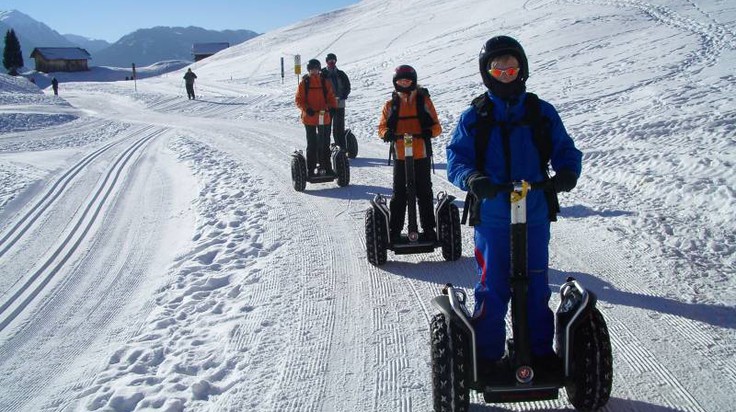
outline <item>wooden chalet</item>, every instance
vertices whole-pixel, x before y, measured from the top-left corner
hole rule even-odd
[[[35,61],[36,70],[40,72],[68,72],[89,71],[88,62],[91,58],[90,54],[84,49],[73,47],[40,47],[34,49],[30,55]]]

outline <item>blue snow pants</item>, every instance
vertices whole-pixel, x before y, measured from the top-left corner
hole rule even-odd
[[[510,275],[510,227],[487,227],[475,226],[475,252],[478,274],[480,279],[475,288],[475,302],[474,325],[476,329],[476,343],[481,359],[488,361],[501,359],[504,354],[506,337],[505,318],[509,305],[511,295],[509,279]],[[529,276],[528,299],[528,317],[532,354],[537,357],[553,354],[554,316],[548,305],[551,293],[548,281],[548,272],[550,225],[547,224],[528,227],[528,260]]]

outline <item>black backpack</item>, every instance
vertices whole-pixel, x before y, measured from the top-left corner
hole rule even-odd
[[[426,110],[425,99],[430,96],[429,92],[426,88],[418,87],[416,97],[416,107],[417,116],[411,116],[399,117],[399,111],[401,100],[399,95],[396,91],[392,92],[391,109],[387,122],[388,129],[395,131],[398,124],[399,120],[404,119],[418,118],[422,129],[430,129],[435,123],[430,113]],[[425,145],[427,152],[427,157],[432,157],[433,153],[432,150],[431,139],[425,139]]]
[[[515,127],[531,127],[532,131],[533,142],[539,153],[540,163],[539,167],[545,179],[549,179],[549,164],[552,152],[551,120],[542,115],[540,100],[534,93],[526,93],[525,105],[525,113],[522,119],[514,122],[496,121],[493,116],[493,103],[486,92],[473,100],[471,104],[476,112],[478,121],[470,126],[470,131],[475,130],[476,168],[480,173],[484,173],[485,155],[489,142],[489,135],[493,127],[500,127],[501,131],[507,175],[511,175],[511,166],[510,139],[511,129]],[[465,223],[470,212],[470,225],[474,226],[480,223],[480,201],[469,191],[466,196],[462,222]],[[560,209],[557,194],[553,191],[545,191],[545,196],[547,201],[550,221],[557,221],[556,216]]]

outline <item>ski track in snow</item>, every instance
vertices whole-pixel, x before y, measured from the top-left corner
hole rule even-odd
[[[596,292],[611,333],[615,370],[612,398],[603,411],[713,411],[729,409],[736,385],[735,235],[733,222],[736,77],[730,72],[715,74],[711,68],[732,68],[736,42],[734,24],[716,2],[686,0],[666,2],[591,0],[527,1],[523,6],[478,4],[469,0],[398,2],[367,0],[346,11],[324,15],[238,48],[249,63],[234,79],[227,64],[243,63],[232,49],[198,69],[197,101],[184,100],[179,79],[148,79],[136,93],[128,83],[68,83],[64,91],[70,100],[35,94],[4,100],[0,110],[0,182],[8,182],[0,195],[0,260],[14,275],[0,277],[0,365],[5,373],[0,410],[424,411],[432,409],[428,322],[435,311],[429,303],[446,281],[469,290],[475,283],[472,230],[463,227],[463,258],[445,263],[439,253],[394,257],[378,269],[366,263],[363,214],[373,193],[390,194],[391,168],[385,167],[385,146],[375,143],[378,108],[389,95],[391,67],[408,61],[418,67],[421,83],[429,86],[444,130],[435,147],[443,148],[460,113],[478,92],[476,53],[490,26],[520,36],[533,65],[529,88],[554,103],[584,155],[583,176],[576,191],[562,196],[563,216],[553,227],[550,280],[553,291],[572,275]],[[354,84],[347,119],[360,142],[360,157],[351,161],[351,186],[309,185],[304,193],[294,193],[290,182],[289,153],[305,143],[293,104],[294,84],[278,84],[262,50],[306,47],[304,32],[310,32],[309,55],[319,56],[334,48]],[[183,242],[167,251],[178,254],[150,279],[154,251],[145,246],[164,235],[133,223],[128,232],[110,221],[134,222],[137,215],[153,226],[171,218],[166,183],[178,182],[154,166],[166,158],[175,155],[183,173],[194,175],[197,192],[190,211],[196,219]],[[557,401],[488,406],[472,391],[472,411],[571,409],[562,390]],[[31,161],[12,161],[17,154],[51,150],[74,154],[64,167],[35,167]],[[438,22],[437,30],[421,30],[390,14],[408,7],[421,9]],[[436,149],[434,189],[463,197],[444,177],[445,153]],[[124,202],[152,172],[161,187]],[[23,363],[50,355],[42,377],[28,375]],[[387,32],[370,36],[377,15]],[[19,270],[35,254],[35,271]],[[324,33],[313,33],[312,24],[328,24]],[[457,10],[474,6],[472,16],[458,15]],[[363,51],[345,57],[346,44]],[[144,288],[140,302],[130,301]],[[86,273],[101,274],[96,283]],[[132,316],[127,325],[117,317]],[[350,26],[333,24],[338,17]]]
[[[111,194],[115,192],[117,183],[126,165],[141,147],[157,135],[158,131],[148,134],[144,132],[143,136],[121,154],[117,159],[81,215],[53,253],[42,264],[0,307],[0,333],[4,330],[43,290],[79,247],[96,221]],[[29,222],[1,252],[5,252],[8,248],[12,247],[15,242],[42,212],[43,208],[38,209],[34,207],[31,211],[34,216]],[[18,226],[11,228],[9,234],[13,233]],[[21,224],[26,220],[22,219]]]

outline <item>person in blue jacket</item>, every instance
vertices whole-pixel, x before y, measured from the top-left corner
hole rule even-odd
[[[483,153],[475,152],[480,112],[473,106],[462,113],[447,149],[447,171],[449,180],[456,186],[473,194],[480,203],[479,215],[471,218],[475,220],[475,255],[479,280],[475,288],[475,325],[477,333],[476,343],[483,365],[499,365],[505,351],[505,319],[511,294],[509,282],[510,262],[510,204],[508,193],[495,193],[495,185],[519,181],[538,182],[547,179],[547,162],[541,162],[542,155],[533,134],[533,128],[522,121],[529,106],[525,104],[531,94],[526,92],[525,83],[529,76],[528,61],[522,46],[513,38],[506,36],[496,36],[486,42],[479,55],[480,74],[488,90],[482,98],[488,103],[491,126],[487,127],[487,146]],[[554,220],[558,205],[554,193],[550,202],[544,191],[530,191],[527,196],[528,257],[529,280],[528,295],[529,325],[533,367],[558,363],[553,349],[554,317],[548,305],[551,293],[548,283],[548,249],[550,238],[550,221]],[[537,104],[542,117],[546,119],[547,139],[551,139],[551,151],[547,155],[555,172],[551,184],[555,192],[568,191],[575,187],[581,171],[581,152],[577,149],[553,106],[539,98]]]

